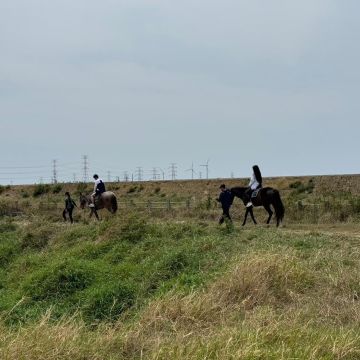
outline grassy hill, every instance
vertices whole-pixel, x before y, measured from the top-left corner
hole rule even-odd
[[[360,336],[358,329],[360,318],[360,285],[359,176],[266,179],[266,183],[279,188],[287,207],[285,227],[279,228],[250,225],[243,229],[238,224],[243,212],[240,202],[234,209],[235,226],[218,226],[215,221],[220,212],[214,199],[223,180],[132,183],[110,183],[122,204],[116,217],[102,213],[102,222],[89,221],[87,213],[78,212],[76,225],[64,224],[59,215],[66,189],[74,193],[90,189],[91,185],[77,184],[52,185],[41,189],[37,186],[19,186],[1,189],[0,207],[2,214],[0,220],[0,359],[288,359],[360,359]],[[246,181],[233,179],[224,181],[232,186]],[[258,210],[257,215],[262,222],[265,217],[264,210]]]

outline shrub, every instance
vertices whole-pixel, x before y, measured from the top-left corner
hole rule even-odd
[[[288,186],[292,189],[297,189],[303,186],[303,183],[300,181],[296,181],[292,183]]]
[[[128,194],[136,192],[137,188],[136,184],[135,186],[131,186],[127,191]]]
[[[88,189],[88,184],[86,183],[78,183],[76,191],[77,194],[83,193],[87,193],[88,191],[92,191]]]
[[[56,184],[53,188],[52,192],[53,194],[57,194],[61,192],[63,188],[64,187],[60,184]]]
[[[28,198],[30,196],[28,192],[27,192],[22,189],[20,193],[21,197],[24,198]]]
[[[315,186],[314,181],[314,179],[310,179],[307,184],[304,184],[300,181],[296,181],[290,184],[289,187],[292,189],[294,189],[294,192],[298,194],[305,193],[311,194],[312,193]]]
[[[50,190],[50,185],[46,184],[37,184],[33,192],[33,196],[36,197],[38,197],[42,195],[47,194]]]
[[[351,209],[352,207],[352,212],[356,214],[360,214],[360,198],[356,197],[357,198],[352,198],[350,201]]]
[[[0,186],[0,194],[1,194],[5,191],[5,187],[1,185]]]

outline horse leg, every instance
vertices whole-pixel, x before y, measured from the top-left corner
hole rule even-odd
[[[253,212],[253,208],[251,207],[249,210],[251,217],[255,225],[257,225],[257,223],[254,216]]]
[[[247,219],[249,212],[249,208],[246,208],[246,211],[244,219],[242,226],[246,226],[245,225],[247,221]]]
[[[270,205],[264,205],[265,210],[268,212],[269,216],[267,222],[267,224],[270,224],[271,219],[273,214],[273,210],[272,212]]]

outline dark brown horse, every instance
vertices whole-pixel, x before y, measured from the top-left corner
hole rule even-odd
[[[274,208],[278,227],[282,221],[284,217],[285,209],[280,197],[279,191],[270,187],[266,187],[259,190],[258,195],[254,198],[251,199],[253,206],[245,208],[246,210],[244,221],[242,225],[245,226],[249,212],[255,225],[257,223],[254,217],[253,211],[253,207],[263,206],[269,215],[267,222],[268,225],[271,220],[273,213],[271,206]],[[247,187],[235,187],[231,188],[231,192],[235,198],[235,196],[239,198],[243,201],[244,205],[246,205],[249,199],[246,193]]]
[[[108,191],[103,193],[102,193],[100,197],[95,200],[95,207],[91,207],[88,205],[92,204],[92,200],[91,195],[85,195],[81,193],[80,194],[80,208],[83,209],[88,206],[91,211],[90,214],[90,218],[91,218],[93,214],[94,214],[98,221],[99,220],[99,216],[98,215],[97,210],[104,209],[104,208],[114,214],[117,211],[118,207],[117,200],[115,194],[112,192]]]

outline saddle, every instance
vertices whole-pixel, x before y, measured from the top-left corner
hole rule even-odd
[[[259,188],[259,189],[254,190],[251,195],[251,199],[253,199],[257,198],[259,194],[262,189],[263,188]]]

